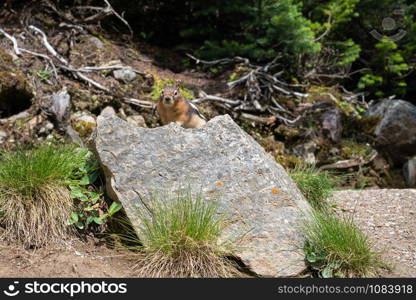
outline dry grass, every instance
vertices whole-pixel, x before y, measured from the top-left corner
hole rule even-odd
[[[3,235],[7,240],[17,241],[25,246],[40,246],[52,242],[58,242],[74,231],[67,224],[68,217],[73,209],[72,201],[68,188],[57,185],[44,185],[39,187],[31,198],[22,199],[21,195],[7,190],[1,189],[0,206],[2,210],[0,221],[5,228]]]
[[[4,228],[2,238],[12,241],[17,241],[27,247],[33,246],[38,247],[51,242],[58,242],[74,231],[66,224],[73,208],[73,201],[70,197],[70,193],[65,183],[76,169],[82,167],[86,160],[86,151],[67,145],[44,145],[37,148],[25,150],[19,149],[12,152],[4,152],[0,158],[0,225]]]
[[[134,268],[136,276],[147,278],[220,278],[247,277],[243,273],[239,271],[236,263],[220,255],[215,251],[209,247],[205,248],[201,246],[201,249],[191,251],[187,250],[182,251],[173,255],[168,255],[162,251],[148,252],[150,251],[140,251],[135,257],[135,264]]]

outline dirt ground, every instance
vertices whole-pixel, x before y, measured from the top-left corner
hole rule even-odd
[[[393,269],[389,272],[385,272],[382,277],[416,277],[416,189],[376,189],[374,190],[353,190],[337,191],[333,198],[339,210],[351,214],[356,224],[366,232],[375,249],[381,252],[385,262],[392,265]]]
[[[86,278],[103,277],[133,277],[132,262],[127,256],[130,253],[126,250],[111,249],[104,245],[98,245],[92,240],[85,242],[74,239],[75,240],[65,242],[59,246],[50,246],[34,250],[30,249],[26,250],[15,245],[8,245],[3,242],[0,245],[0,277],[69,277],[82,277]]]

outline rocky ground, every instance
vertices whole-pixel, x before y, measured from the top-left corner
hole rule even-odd
[[[32,250],[24,249],[17,246],[3,243],[0,247],[0,277],[82,277],[86,278],[99,277],[132,277],[131,261],[127,257],[129,254],[127,250],[123,250],[111,249],[103,245],[98,244],[92,240],[85,242],[75,239],[62,245],[58,245]]]
[[[357,225],[365,231],[376,250],[381,252],[384,261],[393,267],[392,272],[386,272],[384,276],[391,277],[416,277],[416,209],[416,190],[412,189],[387,189],[375,190],[371,189],[369,190],[351,190],[337,191],[333,197],[338,209],[342,212],[352,216]]]
[[[392,270],[385,270],[382,277],[416,277],[416,235],[415,231],[416,225],[416,190],[406,190],[345,190],[335,192],[333,198],[340,212],[352,215],[357,225],[365,231],[377,250],[381,252],[385,262],[392,266]],[[15,245],[1,244],[0,249],[0,277],[135,277],[132,268],[132,252],[122,249],[112,249],[96,240],[82,241],[75,239],[62,245],[34,250],[23,249]]]

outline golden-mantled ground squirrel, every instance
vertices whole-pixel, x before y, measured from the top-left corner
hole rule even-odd
[[[195,106],[184,98],[181,94],[178,86],[171,86],[169,85],[164,87],[157,105],[156,108],[159,115],[163,124],[167,124],[171,122],[176,122],[180,124],[185,128],[200,128],[206,124],[206,120],[201,114]]]

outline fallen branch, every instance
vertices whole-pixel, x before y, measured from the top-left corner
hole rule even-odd
[[[154,109],[156,105],[152,102],[144,100],[134,99],[136,98],[123,97],[122,99],[126,102],[140,107],[143,108],[150,109]]]
[[[76,72],[75,74],[80,78],[89,83],[97,88],[102,90],[106,92],[110,92],[110,90],[104,86],[93,80],[84,75],[80,72]]]
[[[116,12],[108,1],[109,0],[104,0],[104,1],[108,6],[111,10],[113,14],[123,22],[128,28],[130,32],[131,36],[133,36],[133,34],[134,34],[132,29],[129,24],[121,15]]]
[[[367,164],[371,162],[375,159],[378,154],[378,152],[374,150],[371,155],[368,159],[361,158],[357,158],[346,160],[338,161],[332,164],[329,164],[321,166],[318,170],[318,172],[320,172],[324,170],[335,169],[343,169],[352,167],[361,166],[360,167]]]
[[[82,67],[77,69],[65,68],[68,70],[75,72],[83,72],[88,73],[93,71],[108,70],[130,70],[136,73],[144,76],[148,74],[146,73],[129,67],[118,65],[113,65],[109,66],[91,67],[90,66],[86,67]]]
[[[245,113],[243,113],[240,115],[242,119],[244,119],[248,121],[252,121],[265,124],[268,125],[274,124],[275,123],[277,119],[275,116],[269,117],[259,117],[251,114]]]
[[[26,110],[19,113],[7,118],[4,118],[0,119],[0,124],[12,123],[20,119],[26,118],[31,116],[27,109]]]
[[[54,64],[52,59],[46,55],[34,52],[29,50],[23,49],[21,48],[20,50],[23,52],[30,54],[34,56],[40,57],[44,59],[49,62],[53,70],[54,75],[58,82],[59,80],[60,82],[59,77],[56,68],[55,64]]]
[[[23,48],[19,48],[16,38],[15,38],[7,33],[2,29],[0,29],[0,32],[4,34],[6,37],[7,38],[12,41],[13,44],[13,48],[16,55],[20,56],[22,52],[27,53],[34,56],[40,57],[48,61],[50,64],[53,70],[53,72],[57,81],[59,81],[59,77],[57,73],[57,71],[52,59],[46,55],[27,50]]]
[[[210,61],[199,59],[192,55],[188,53],[186,53],[187,56],[192,59],[195,60],[196,64],[203,63],[201,64],[212,65],[216,65],[221,64],[221,65],[225,64],[236,63],[242,63],[249,64],[249,60],[245,58],[239,57],[238,56],[231,59],[231,58],[220,59],[216,60]]]

